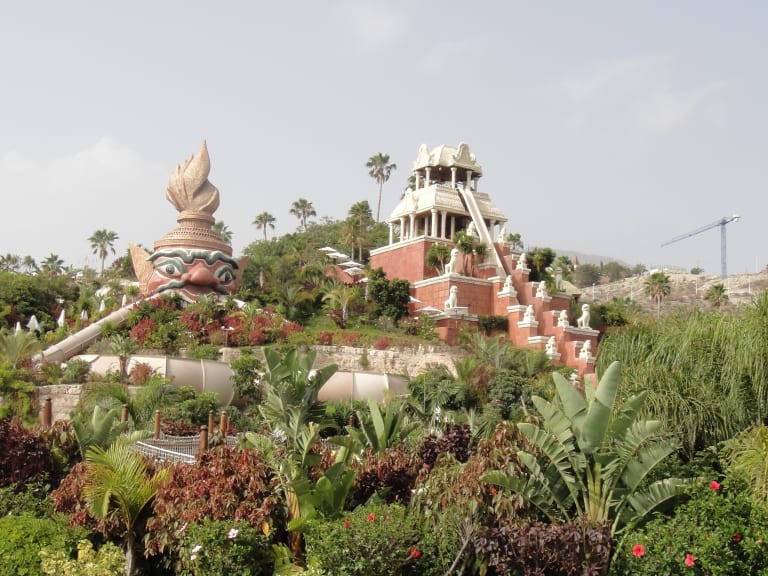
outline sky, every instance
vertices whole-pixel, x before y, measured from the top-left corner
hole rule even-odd
[[[768,67],[767,2],[694,0],[626,2],[592,1],[394,1],[352,0],[257,2],[147,1],[119,2],[42,1],[5,4],[0,45],[2,80],[0,95],[0,254],[31,255],[39,261],[52,252],[74,267],[99,266],[87,239],[97,228],[116,231],[118,256],[133,242],[149,246],[176,226],[176,211],[164,196],[172,170],[207,141],[212,167],[209,179],[220,191],[221,204],[215,215],[231,229],[235,254],[263,235],[252,222],[264,210],[276,217],[276,236],[296,231],[299,221],[288,211],[299,197],[313,202],[318,218],[344,219],[353,203],[367,199],[375,212],[378,190],[364,163],[380,151],[398,165],[383,190],[382,215],[387,217],[399,202],[420,146],[468,144],[484,171],[478,185],[508,218],[506,232],[520,233],[527,249],[539,247],[576,251],[649,267],[699,267],[709,274],[720,274],[720,226],[662,248],[662,242],[739,213],[742,219],[726,226],[728,273],[756,272],[768,265],[764,217],[768,212]]]

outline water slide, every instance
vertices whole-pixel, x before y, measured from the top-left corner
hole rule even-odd
[[[482,243],[489,247],[489,252],[492,256],[494,264],[496,268],[496,275],[504,278],[507,274],[503,262],[497,250],[493,239],[486,225],[480,209],[472,191],[472,190],[465,186],[463,187],[457,187],[472,218]]]
[[[48,348],[40,354],[34,357],[34,362],[64,362],[84,350],[94,342],[102,337],[102,326],[106,323],[122,324],[127,318],[130,312],[137,303],[131,303],[113,312]]]

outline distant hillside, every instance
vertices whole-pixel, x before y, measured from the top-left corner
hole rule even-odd
[[[720,276],[667,272],[671,282],[671,294],[662,301],[661,313],[668,312],[680,306],[694,306],[711,307],[704,297],[709,286],[723,282]],[[630,278],[615,282],[594,286],[594,301],[599,303],[609,301],[614,297],[631,298],[642,307],[652,313],[656,313],[656,306],[645,293],[645,281],[647,276]],[[729,275],[725,283],[729,293],[729,303],[724,309],[750,303],[753,296],[768,290],[768,272],[749,274]],[[583,300],[589,301],[593,300],[593,287],[583,288]]]
[[[589,254],[568,250],[561,250],[552,248],[553,250],[558,256],[563,255],[569,257],[572,261],[576,256],[579,264],[589,264],[600,265],[601,261],[604,264],[610,262],[617,262],[625,266],[631,267],[635,264],[630,264],[620,259],[614,257],[594,254]]]

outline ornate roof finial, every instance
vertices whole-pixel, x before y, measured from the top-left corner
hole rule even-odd
[[[166,193],[167,198],[179,212],[190,211],[204,212],[211,216],[219,206],[219,191],[208,179],[210,168],[210,161],[206,142],[204,141],[197,153],[179,165],[171,176]]]

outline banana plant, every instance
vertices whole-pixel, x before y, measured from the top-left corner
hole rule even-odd
[[[348,427],[349,434],[357,442],[364,447],[370,447],[378,454],[382,454],[387,448],[402,442],[418,427],[418,423],[408,423],[402,404],[398,402],[386,404],[383,413],[375,399],[368,399],[368,414],[357,411],[357,416],[361,428]]]
[[[609,523],[613,537],[625,527],[640,521],[660,505],[681,494],[689,483],[685,480],[670,478],[647,483],[646,479],[653,468],[678,449],[678,443],[660,435],[661,422],[652,420],[640,420],[640,415],[646,394],[642,392],[628,399],[619,407],[615,406],[620,379],[621,365],[616,361],[609,366],[595,387],[586,384],[584,395],[561,375],[555,372],[556,397],[553,403],[535,396],[533,402],[541,417],[541,424],[518,423],[517,427],[533,446],[532,451],[518,450],[518,457],[527,470],[528,475],[510,475],[502,471],[491,471],[482,477],[485,481],[515,492],[537,508],[552,521],[583,519],[591,523]]]

